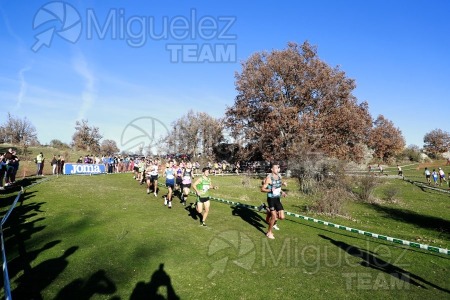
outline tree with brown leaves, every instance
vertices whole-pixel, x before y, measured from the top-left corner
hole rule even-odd
[[[246,158],[253,157],[259,153],[266,160],[280,159],[284,160],[295,156],[302,150],[306,149],[343,159],[360,160],[363,156],[362,150],[371,128],[371,119],[367,103],[358,104],[352,93],[355,87],[355,81],[348,78],[338,67],[332,68],[319,59],[316,48],[306,42],[301,45],[289,43],[286,50],[256,53],[242,64],[242,73],[236,73],[236,88],[238,92],[234,105],[226,109],[226,125],[231,131],[232,135],[241,146],[241,157]]]
[[[443,152],[450,151],[450,133],[447,132],[440,129],[435,129],[430,132],[426,134],[425,135],[423,140],[424,142],[424,149],[434,155],[436,158],[438,154]]]
[[[371,131],[368,145],[373,149],[376,157],[384,161],[386,161],[403,151],[405,147],[405,141],[399,128],[395,127],[392,121],[386,119],[383,115],[379,115],[374,122],[374,126]]]

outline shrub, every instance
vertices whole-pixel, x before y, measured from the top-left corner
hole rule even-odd
[[[311,210],[320,213],[334,215],[343,214],[343,205],[346,199],[350,196],[348,192],[344,189],[336,187],[329,189],[324,192],[323,196],[319,197],[315,205],[311,206]]]
[[[396,187],[390,186],[384,191],[385,199],[390,202],[393,202],[398,194],[399,193],[399,189]]]
[[[241,182],[244,187],[250,187],[250,185],[251,185],[249,176],[242,176],[242,178]]]
[[[373,193],[375,188],[378,184],[378,179],[373,176],[360,176],[358,182],[358,187],[354,192],[359,200],[366,202],[370,202],[371,201],[373,197]]]

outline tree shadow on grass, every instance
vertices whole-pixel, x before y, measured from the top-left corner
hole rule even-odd
[[[232,215],[235,216],[239,216],[243,220],[254,227],[259,231],[265,234],[264,228],[266,227],[265,223],[266,224],[264,219],[257,213],[254,210],[243,207],[236,205],[238,206],[232,206]]]
[[[440,233],[446,239],[450,239],[450,221],[436,217],[419,214],[413,211],[402,209],[387,207],[377,204],[371,204],[369,205],[379,212],[385,213],[387,218],[393,219],[401,222],[408,223],[419,226],[419,227],[434,230]]]
[[[413,285],[419,287],[427,289],[427,287],[423,284],[426,284],[434,288],[445,292],[450,293],[450,291],[444,288],[442,288],[428,281],[417,275],[411,273],[386,261],[375,256],[373,252],[360,249],[360,248],[350,245],[344,242],[335,240],[329,237],[319,234],[318,236],[324,239],[330,241],[334,245],[340,248],[347,253],[357,258],[361,258],[360,265],[362,266],[371,268],[375,270],[381,271],[397,279]]]
[[[79,278],[74,280],[63,288],[54,299],[57,300],[70,300],[91,299],[95,294],[102,295],[110,295],[116,292],[116,286],[114,282],[107,276],[105,270],[99,270],[93,274],[86,280]],[[118,297],[108,298],[111,299],[119,299]]]
[[[150,282],[146,283],[142,281],[137,283],[130,297],[130,300],[150,299],[155,300],[165,299],[170,300],[174,300],[181,299],[176,294],[171,282],[170,276],[169,276],[164,269],[164,265],[165,264],[161,263],[158,270],[153,273],[150,279]],[[160,288],[166,288],[166,296],[160,293]]]

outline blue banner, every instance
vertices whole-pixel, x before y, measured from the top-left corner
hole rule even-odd
[[[67,175],[78,174],[97,174],[106,173],[106,170],[105,165],[101,164],[79,164],[73,163],[75,164],[69,163],[65,163],[67,164],[64,164],[63,174]]]

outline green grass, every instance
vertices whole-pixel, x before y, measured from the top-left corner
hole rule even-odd
[[[130,174],[91,176],[61,176],[29,188],[4,227],[5,241],[14,299],[158,299],[157,294],[166,299],[169,292],[182,299],[260,299],[264,298],[285,299],[350,299],[354,298],[397,299],[448,298],[450,291],[448,276],[450,265],[449,256],[394,244],[291,217],[279,223],[282,230],[275,232],[276,240],[269,240],[263,235],[266,228],[263,214],[250,210],[212,201],[206,228],[176,201],[171,211],[161,203],[166,190],[161,186],[158,198],[145,194],[145,188],[132,179]],[[289,181],[289,197],[282,201],[286,210],[377,233],[450,249],[450,224],[449,196],[421,189],[401,180],[395,179],[382,182],[376,192],[377,197],[383,198],[383,190],[392,185],[400,189],[395,202],[380,201],[377,205],[349,201],[346,205],[347,216],[333,217],[312,214],[302,209],[312,201],[298,192],[294,180]],[[265,195],[259,191],[260,179],[250,179],[250,185],[243,185],[241,176],[212,176],[212,181],[220,186],[213,196],[256,206],[265,201]],[[1,210],[5,213],[14,197],[14,193],[1,195]],[[24,184],[30,184],[34,179],[28,179]]]

